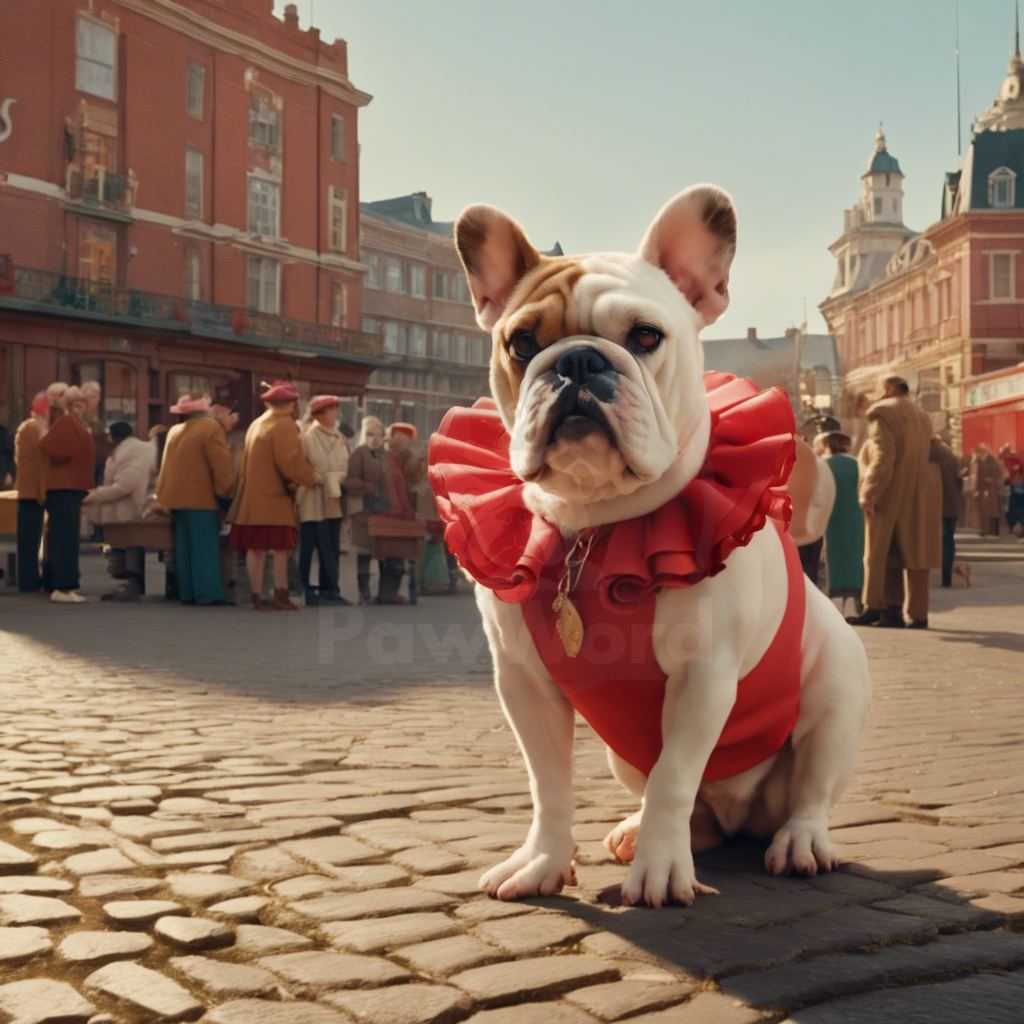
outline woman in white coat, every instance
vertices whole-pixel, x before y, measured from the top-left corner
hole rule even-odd
[[[127,522],[141,518],[156,467],[156,450],[154,445],[134,437],[131,425],[125,422],[111,424],[109,431],[112,454],[106,461],[102,486],[95,488],[83,500],[83,510],[88,517],[101,524]],[[125,551],[112,549],[108,553],[112,576],[128,580],[123,588],[103,596],[103,600],[138,601],[145,594],[145,548],[132,548]]]
[[[310,399],[309,410],[312,420],[302,437],[306,457],[313,470],[323,477],[323,484],[297,489],[296,500],[300,522],[299,570],[304,588],[307,606],[323,603],[336,604],[350,604],[340,594],[339,580],[340,534],[342,519],[342,496],[341,485],[347,474],[349,453],[347,441],[336,426],[340,402],[338,396],[320,395]],[[314,550],[319,554],[319,586],[313,587],[309,578]]]

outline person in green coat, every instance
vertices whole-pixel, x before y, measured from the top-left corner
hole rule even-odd
[[[836,498],[826,531],[826,558],[828,573],[828,593],[830,598],[840,598],[844,610],[846,598],[854,599],[857,616],[862,612],[861,596],[864,583],[864,514],[858,500],[858,461],[849,454],[852,439],[839,432],[831,432],[824,439],[830,454],[825,459],[836,481]]]

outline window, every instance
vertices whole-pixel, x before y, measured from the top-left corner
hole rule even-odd
[[[362,316],[360,322],[360,327],[362,331],[370,334],[377,333],[378,329],[378,323],[376,319],[372,317]]]
[[[280,150],[280,112],[278,108],[280,101],[267,90],[254,88],[250,99],[249,122],[249,142],[276,152]]]
[[[330,247],[333,252],[346,253],[347,229],[347,193],[331,186],[329,190],[330,226]]]
[[[186,182],[185,215],[202,218],[203,151],[187,148],[186,153]]]
[[[116,35],[112,27],[80,13],[77,24],[76,72],[76,89],[110,100],[116,99],[115,72],[116,46]]]
[[[410,330],[409,341],[409,354],[416,356],[426,356],[426,346],[427,332],[426,328],[420,325],[413,325]]]
[[[204,81],[205,77],[205,67],[197,62],[188,61],[188,116],[199,120],[203,120]]]
[[[408,349],[408,333],[406,325],[393,322],[386,322],[383,327],[384,341],[384,348],[387,353],[406,353]]]
[[[98,284],[113,284],[116,276],[117,237],[114,230],[98,225],[81,223],[79,254],[79,278]]]
[[[185,253],[185,298],[190,300],[197,301],[201,299],[201,264],[199,250],[190,247]]]
[[[425,298],[426,294],[426,268],[418,264],[412,264],[410,267],[410,292],[413,297],[420,298]]]
[[[990,254],[990,299],[997,300],[1014,298],[1013,277],[1013,254]]]
[[[1011,208],[1015,206],[1015,185],[1016,173],[1006,167],[1000,167],[990,174],[988,180],[989,204],[994,207],[1001,208]]]
[[[247,259],[247,307],[255,311],[273,314],[278,313],[278,261],[264,257],[249,255]]]
[[[465,277],[461,274],[454,275],[451,297],[456,301],[465,303],[469,301],[469,292],[467,283]]]
[[[434,337],[434,345],[433,354],[436,359],[447,360],[451,360],[451,335],[447,332],[435,332]]]
[[[380,280],[380,257],[376,255],[364,255],[363,260],[366,264],[368,268],[364,283],[366,288],[371,289],[378,289],[381,287]]]
[[[456,334],[454,337],[454,350],[453,357],[455,361],[463,364],[467,362],[467,339],[464,335]]]
[[[255,177],[249,177],[249,233],[274,238],[279,236],[279,201],[280,185]]]
[[[435,270],[433,274],[433,295],[435,298],[446,299],[448,294],[447,283],[447,275],[441,272]]]
[[[332,159],[337,162],[343,162],[345,158],[344,146],[345,140],[345,121],[340,115],[334,115],[332,119]]]
[[[880,216],[882,213],[882,199],[879,197],[874,197],[874,212],[875,216]]]
[[[404,291],[403,275],[401,262],[398,259],[386,258],[386,277],[385,284],[386,290],[394,292],[400,292]]]
[[[332,286],[331,305],[331,322],[332,326],[341,327],[346,327],[347,311],[347,289],[343,283],[335,281]]]

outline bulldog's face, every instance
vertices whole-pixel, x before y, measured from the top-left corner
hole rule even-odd
[[[481,326],[491,330],[494,343],[490,374],[492,391],[511,438],[511,465],[518,476],[564,502],[589,503],[626,495],[661,478],[680,457],[707,408],[702,381],[703,359],[698,330],[715,320],[728,305],[728,271],[735,248],[735,212],[729,197],[716,187],[698,186],[680,194],[661,211],[635,255],[609,253],[577,257],[542,257],[514,221],[492,207],[470,207],[456,224],[456,242],[468,276]]]

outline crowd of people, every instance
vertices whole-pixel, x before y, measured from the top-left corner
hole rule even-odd
[[[99,389],[54,384],[34,398],[29,415],[15,435],[19,587],[22,592],[48,592],[55,603],[81,603],[79,556],[83,517],[102,526],[169,518],[174,540],[164,556],[173,591],[183,604],[231,605],[235,555],[243,559],[255,610],[298,610],[289,591],[289,565],[296,551],[305,605],[344,604],[339,569],[345,520],[357,553],[357,586],[360,603],[417,603],[417,564],[401,558],[379,558],[377,594],[370,593],[373,542],[367,524],[372,515],[406,520],[432,508],[422,459],[411,450],[418,434],[413,424],[393,423],[386,430],[378,418],[366,416],[354,451],[338,422],[340,398],[329,394],[312,397],[300,425],[300,394],[291,383],[279,380],[261,393],[265,411],[248,427],[243,446],[228,443],[239,419],[233,403],[184,394],[169,411],[180,419],[173,427],[155,426],[146,440],[138,438],[128,422],[114,422],[102,436],[102,461],[90,422],[90,404],[99,402]],[[124,583],[102,599],[138,602],[145,594],[146,547],[106,545],[109,573]],[[268,554],[272,565],[272,596],[263,593]],[[444,560],[445,589],[454,590],[449,563]],[[409,577],[407,596],[399,593],[406,573]]]
[[[931,417],[911,400],[907,381],[896,376],[885,379],[883,396],[866,410],[867,435],[856,458],[851,453],[851,437],[835,430],[815,437],[815,449],[825,460],[835,480],[835,500],[824,538],[829,596],[840,601],[843,609],[852,598],[855,613],[846,620],[860,626],[928,628],[930,569],[940,569],[942,587],[952,587],[955,566],[955,532],[958,524],[976,527],[982,536],[998,536],[1003,518],[1002,497],[1005,483],[1011,484],[1005,517],[1009,531],[1018,537],[1024,536],[1024,462],[1005,445],[998,459],[987,445],[981,444],[962,462],[953,452],[945,438],[933,432]],[[969,566],[959,568],[969,580]]]

